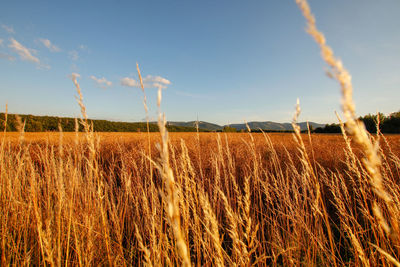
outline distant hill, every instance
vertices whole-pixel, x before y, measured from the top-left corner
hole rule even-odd
[[[291,123],[280,123],[269,121],[263,122],[248,122],[249,127],[253,130],[257,130],[262,129],[260,130],[275,131],[289,131],[293,130]],[[215,124],[202,121],[199,121],[199,128],[210,131],[218,131],[223,129],[223,127],[228,126],[235,128],[238,130],[247,130],[246,124],[243,123],[239,124],[231,124],[222,126]],[[168,125],[182,126],[187,127],[195,127],[196,121],[183,122],[169,121]],[[321,124],[313,122],[309,122],[310,127],[314,129],[325,126],[325,124]],[[298,124],[302,130],[307,130],[307,122],[300,122]]]
[[[292,130],[291,128],[287,128],[289,127],[285,124],[268,121],[264,122],[249,122],[247,123],[251,130],[260,130],[258,129],[265,130],[284,131],[288,130]],[[247,128],[245,123],[240,123],[242,124],[231,124],[228,126],[236,128],[238,130],[246,130]]]
[[[257,130],[262,129],[260,130],[275,131],[289,131],[293,130],[293,128],[291,123],[280,123],[268,121],[264,121],[266,122],[249,122],[247,123],[251,130]],[[243,124],[231,124],[228,126],[236,128],[238,130],[245,130],[247,129],[246,124],[242,123]],[[325,124],[321,124],[313,122],[309,122],[310,127],[314,129],[325,126]],[[300,126],[301,130],[307,130],[307,122],[301,122],[297,124]]]
[[[73,118],[50,116],[18,115],[22,121],[25,121],[25,131],[28,132],[53,131],[58,131],[58,126],[60,123],[62,130],[66,132],[75,130],[75,119]],[[93,125],[96,132],[143,132],[147,131],[147,125],[143,122],[119,122],[103,120],[89,120]],[[291,123],[279,123],[268,121],[263,122],[249,122],[248,125],[252,130],[281,131],[293,131]],[[183,122],[173,121],[167,121],[167,128],[169,132],[192,132],[196,131],[196,121]],[[232,124],[223,126],[203,121],[199,121],[199,131],[222,131],[225,126],[235,127],[238,131],[247,129],[245,124]],[[16,131],[18,127],[18,123],[16,119],[16,114],[8,114],[7,131]],[[153,132],[158,131],[158,125],[154,122],[150,122],[149,127],[150,131]],[[4,113],[0,113],[0,130],[3,130],[4,126]],[[325,126],[326,125],[310,122],[310,126],[314,129]],[[306,122],[299,123],[301,130],[306,130],[308,126]]]
[[[201,129],[211,131],[216,131],[224,129],[222,128],[224,127],[216,124],[215,124],[202,121],[199,121],[199,129]],[[168,121],[167,125],[181,126],[184,127],[196,127],[196,121],[183,122],[169,121]]]
[[[60,126],[64,132],[68,132],[75,131],[75,118],[51,116],[45,116],[8,114],[7,127],[7,131],[17,131],[19,123],[16,116],[19,116],[23,124],[25,121],[25,132],[58,131]],[[144,122],[120,122],[104,120],[88,120],[94,126],[94,130],[98,132],[147,132],[147,124]],[[380,130],[383,133],[400,133],[400,112],[394,112],[387,116],[381,113],[379,114]],[[254,131],[264,130],[265,131],[293,131],[291,123],[280,123],[269,121],[253,121],[248,123],[249,127]],[[199,131],[203,132],[212,131],[223,131],[226,126],[234,128],[238,131],[247,130],[246,123],[240,123],[225,125],[220,125],[203,121],[199,121]],[[175,121],[169,121],[167,124],[167,130],[171,132],[196,132],[196,121],[183,122]],[[340,133],[341,131],[338,124],[321,124],[313,122],[309,122],[310,128],[316,133]],[[371,133],[377,133],[376,129],[377,115],[369,114],[359,118],[365,125],[367,130]],[[149,132],[158,132],[158,127],[156,122],[149,122]],[[5,114],[0,112],[0,131],[4,131],[4,124]],[[307,121],[298,123],[302,131],[307,130]],[[84,127],[80,126],[79,130],[82,131]]]

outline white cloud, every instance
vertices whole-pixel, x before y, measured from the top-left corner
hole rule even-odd
[[[122,86],[133,87],[140,87],[140,84],[135,80],[131,78],[127,77],[121,79],[121,84]]]
[[[52,52],[57,52],[61,51],[60,48],[53,44],[52,44],[50,40],[46,39],[39,39],[40,42]]]
[[[101,78],[96,78],[96,77],[92,75],[93,76],[90,76],[91,79],[96,82],[97,85],[102,88],[105,89],[108,87],[110,87],[112,84],[112,82],[107,80],[107,79],[103,77]]]
[[[77,61],[79,59],[79,55],[77,51],[75,50],[73,50],[69,52],[69,55],[72,60]]]
[[[172,83],[168,80],[162,77],[158,76],[147,75],[143,80],[144,83],[157,83],[165,85],[168,85]]]
[[[171,84],[171,82],[170,81],[160,76],[156,76],[148,75],[147,76],[143,78],[143,84],[145,88],[164,88],[168,87],[166,86]],[[131,87],[140,87],[140,83],[132,78],[126,77],[122,79],[121,80],[121,85]]]
[[[8,54],[2,53],[0,53],[0,59],[5,59],[10,61],[14,61],[15,59],[16,58]]]
[[[0,26],[6,31],[9,33],[14,34],[15,32],[12,26],[8,26],[3,24]]]
[[[30,61],[35,63],[40,64],[40,60],[36,57],[32,55],[32,53],[36,53],[36,51],[29,49],[25,47],[17,41],[15,39],[11,38],[10,40],[11,42],[9,46],[12,49],[20,56],[21,60]]]
[[[3,39],[0,39],[0,46],[3,46]]]
[[[168,84],[169,86],[171,83],[170,81],[162,77],[158,76],[147,75],[144,79],[143,77],[143,83],[145,88],[166,88]]]
[[[69,77],[71,80],[76,81],[76,79],[81,77],[81,75],[77,73],[74,73],[74,72],[70,74]]]

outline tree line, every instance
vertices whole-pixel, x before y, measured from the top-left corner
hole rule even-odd
[[[74,118],[47,116],[24,115],[8,114],[7,119],[6,132],[18,131],[23,124],[25,132],[36,132],[59,131],[59,126],[63,132],[71,132],[75,131],[76,123]],[[377,134],[378,124],[380,132],[385,133],[400,133],[400,111],[386,116],[381,113],[375,115],[369,114],[358,119],[363,121],[368,132]],[[147,123],[143,122],[119,122],[103,120],[89,120],[89,123],[93,125],[94,131],[101,132],[147,132]],[[333,123],[314,129],[309,129],[314,133],[341,133],[340,125]],[[168,132],[197,132],[196,128],[183,126],[167,125]],[[4,132],[5,118],[5,113],[0,113],[0,130]],[[158,125],[152,121],[149,125],[149,132],[158,132]],[[220,132],[237,132],[236,128],[225,126]],[[84,130],[78,119],[78,131]],[[199,129],[200,132],[206,132],[209,130]],[[276,131],[279,132],[293,132],[291,131]]]
[[[71,132],[75,131],[76,125],[75,118],[71,118],[50,116],[21,115],[13,114],[7,114],[6,132],[19,131],[20,127],[24,127],[24,131],[29,132],[59,131],[60,127],[63,132]],[[147,122],[119,122],[103,120],[88,120],[89,124],[93,125],[94,131],[99,132],[147,132]],[[169,132],[195,132],[197,128],[193,127],[166,125]],[[0,130],[4,132],[5,118],[5,113],[0,113]],[[158,132],[158,125],[152,121],[149,125],[149,132]],[[78,131],[84,131],[83,127],[80,123],[78,118]],[[199,131],[205,131],[207,130],[199,129]]]
[[[377,133],[379,124],[379,131],[383,133],[389,133],[393,134],[396,133],[400,133],[400,111],[398,112],[394,112],[386,116],[381,113],[375,114],[369,114],[359,118],[364,124],[368,132],[373,134]],[[335,123],[331,124],[327,124],[323,127],[314,129],[313,132],[318,133],[341,133],[340,125]]]

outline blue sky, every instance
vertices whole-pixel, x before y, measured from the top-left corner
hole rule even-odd
[[[0,5],[0,108],[3,113],[7,102],[10,113],[65,116],[79,116],[80,111],[75,99],[76,92],[69,75],[77,72],[89,117],[122,121],[141,121],[146,117],[142,102],[143,96],[137,85],[136,61],[139,63],[145,81],[151,118],[156,118],[156,85],[164,86],[162,108],[168,120],[187,121],[197,119],[222,124],[250,121],[268,121],[287,122],[291,120],[296,99],[300,99],[302,114],[300,119],[324,123],[336,121],[334,111],[340,111],[340,95],[337,83],[325,75],[325,66],[317,46],[305,31],[305,22],[293,0],[262,0],[240,1],[235,0],[203,1],[182,0],[172,1],[30,1],[4,0]],[[311,0],[310,4],[317,20],[317,26],[325,35],[329,44],[353,76],[354,94],[358,115],[379,112],[389,113],[400,110],[400,0],[334,0]]]

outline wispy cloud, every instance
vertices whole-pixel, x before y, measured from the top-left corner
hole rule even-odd
[[[28,61],[39,64],[40,66],[40,60],[36,57],[31,54],[36,52],[35,51],[31,49],[29,49],[24,46],[14,39],[12,37],[10,40],[10,43],[8,47],[10,48],[20,56],[21,60]]]
[[[143,80],[144,86],[150,88],[160,88],[158,87],[165,88],[172,83],[171,82],[165,78],[158,76],[147,75]]]
[[[15,32],[12,26],[8,26],[3,24],[0,26],[6,31],[11,34],[14,34]]]
[[[100,86],[98,87],[105,89],[111,86],[112,86],[112,82],[107,80],[107,79],[103,77],[101,78],[96,78],[96,77],[92,75],[92,76],[89,77],[98,85],[96,86]]]
[[[90,53],[90,50],[88,46],[83,44],[79,44],[81,45],[76,46],[76,48],[68,52],[69,58],[75,61],[79,60],[81,57],[81,55],[84,55]]]
[[[0,46],[3,46],[3,39],[0,39]]]
[[[77,73],[73,73],[75,72],[72,73],[68,76],[71,80],[76,81],[76,79],[81,77],[81,75]]]
[[[79,58],[79,53],[75,50],[73,50],[68,53],[71,59],[75,61],[77,61]]]
[[[57,52],[61,51],[61,49],[52,43],[51,42],[49,39],[44,39],[42,38],[38,40],[40,41],[40,42],[52,52]]]
[[[5,59],[11,61],[15,61],[15,57],[12,56],[8,54],[2,53],[0,53],[0,59]]]
[[[133,87],[140,87],[140,85],[135,79],[128,77],[124,77],[126,78],[122,78],[121,81],[120,80],[122,86]]]
[[[166,88],[169,84],[170,86],[171,82],[165,78],[158,76],[147,75],[147,76],[143,78],[143,84],[145,88]],[[140,87],[140,83],[134,79],[129,77],[126,77],[121,79],[121,84],[122,86],[135,87]]]

